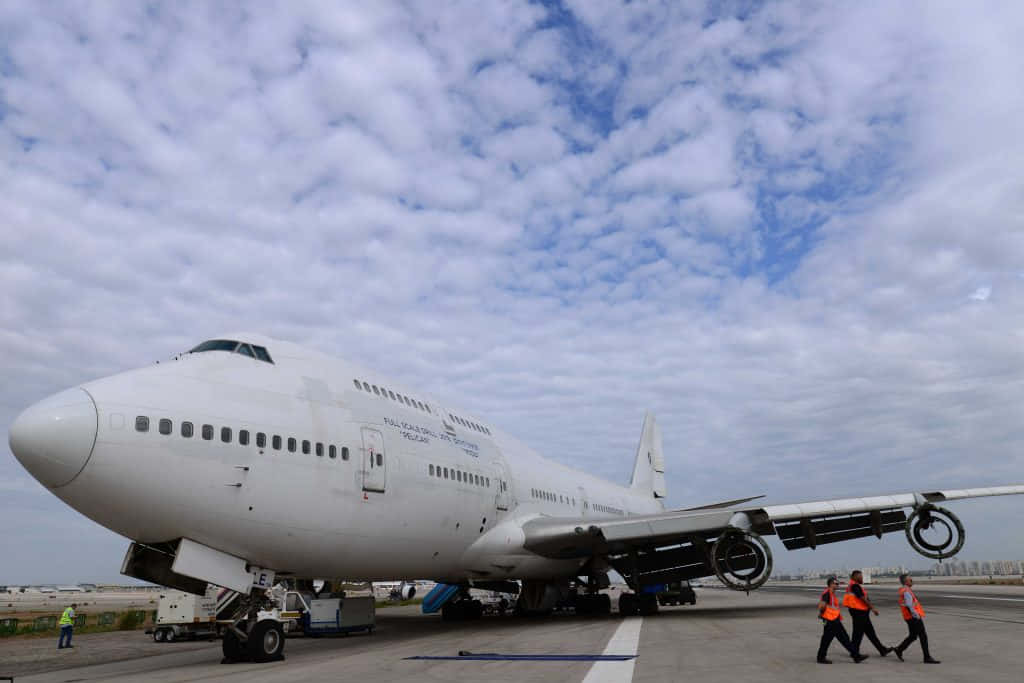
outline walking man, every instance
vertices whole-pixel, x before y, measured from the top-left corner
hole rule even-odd
[[[831,660],[827,659],[827,652],[833,638],[837,639],[849,653],[857,664],[868,657],[859,653],[853,648],[846,631],[841,622],[840,604],[835,592],[837,581],[835,577],[828,577],[826,590],[820,596],[818,606],[819,617],[824,621],[824,627],[817,656],[817,662],[823,664],[832,664]]]
[[[901,574],[899,578],[901,585],[899,592],[899,602],[902,614],[908,628],[909,633],[907,638],[895,648],[896,656],[903,662],[903,653],[915,640],[919,639],[924,657],[924,663],[939,664],[939,661],[931,657],[929,650],[927,634],[925,629],[924,620],[925,613],[920,603],[912,591],[913,579],[907,574]]]
[[[850,581],[843,599],[843,605],[847,607],[851,616],[853,624],[851,640],[854,651],[859,653],[861,643],[865,635],[876,648],[881,656],[885,656],[895,648],[884,646],[879,640],[870,618],[872,611],[877,617],[878,611],[871,602],[863,585],[863,575],[860,570],[856,570],[851,573]]]
[[[74,646],[71,644],[75,615],[75,609],[78,604],[72,603],[73,604],[65,609],[59,621],[60,633],[58,645],[58,649],[72,648]]]

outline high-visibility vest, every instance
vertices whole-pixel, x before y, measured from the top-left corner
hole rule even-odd
[[[919,618],[924,618],[925,613],[920,603],[911,589],[905,586],[901,586],[898,593],[900,607],[903,618],[907,621],[911,620],[913,616],[910,610],[905,604],[905,594],[909,592],[912,598],[913,609]]]
[[[843,600],[843,605],[851,609],[866,611],[870,610],[869,604],[857,596],[852,591],[855,584],[851,579],[846,590]],[[865,599],[867,596],[867,591],[862,588]]]
[[[74,621],[74,612],[72,608],[68,607],[64,611],[60,619],[59,624],[62,626],[69,625],[73,625]]]
[[[826,603],[826,607],[820,616],[827,621],[834,621],[843,619],[839,607],[839,601],[833,590],[826,590],[821,596],[821,601]]]

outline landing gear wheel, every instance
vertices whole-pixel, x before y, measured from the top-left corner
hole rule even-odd
[[[630,593],[624,593],[620,595],[619,602],[619,614],[622,616],[636,616],[639,612],[639,603],[636,594]]]
[[[238,636],[231,628],[225,631],[222,640],[222,651],[224,658],[221,663],[233,663],[249,660],[249,654],[244,643],[240,640]]]
[[[640,615],[647,616],[655,614],[659,611],[659,607],[656,595],[649,593],[643,593],[638,596],[638,607]]]
[[[281,624],[271,619],[267,619],[256,623],[249,635],[247,645],[249,654],[254,662],[261,662],[280,661],[283,657],[285,638]]]

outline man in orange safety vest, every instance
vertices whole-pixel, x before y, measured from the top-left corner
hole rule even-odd
[[[919,637],[924,657],[924,663],[939,664],[939,660],[932,658],[929,651],[927,635],[924,624],[925,613],[920,603],[912,591],[913,579],[907,574],[901,574],[899,578],[901,585],[899,592],[899,603],[903,617],[907,625],[909,633],[907,638],[895,648],[896,656],[903,662],[903,652]]]
[[[831,660],[827,659],[827,652],[832,640],[837,639],[849,653],[857,664],[868,657],[859,653],[853,648],[846,631],[841,622],[842,618],[839,601],[835,593],[837,581],[834,576],[828,578],[826,590],[820,595],[818,606],[818,617],[824,621],[824,627],[817,655],[817,663],[832,664]]]
[[[870,612],[878,616],[878,611],[871,602],[863,585],[863,574],[860,570],[856,570],[851,573],[851,577],[843,599],[843,605],[848,608],[853,624],[851,639],[854,650],[860,653],[860,646],[865,634],[876,648],[881,656],[885,656],[895,648],[884,646],[878,638],[870,619]]]

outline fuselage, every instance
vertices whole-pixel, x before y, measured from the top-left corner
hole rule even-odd
[[[512,578],[555,578],[573,575],[581,562],[543,558],[523,549],[522,523],[535,515],[595,519],[661,511],[659,501],[544,458],[486,420],[357,365],[291,344],[250,333],[223,337],[267,348],[270,360],[224,350],[198,352],[80,385],[96,409],[96,439],[81,468],[69,481],[44,481],[58,497],[96,522],[140,543],[158,543],[185,537],[268,568],[302,577],[344,577],[368,579],[431,578],[450,582]]]

